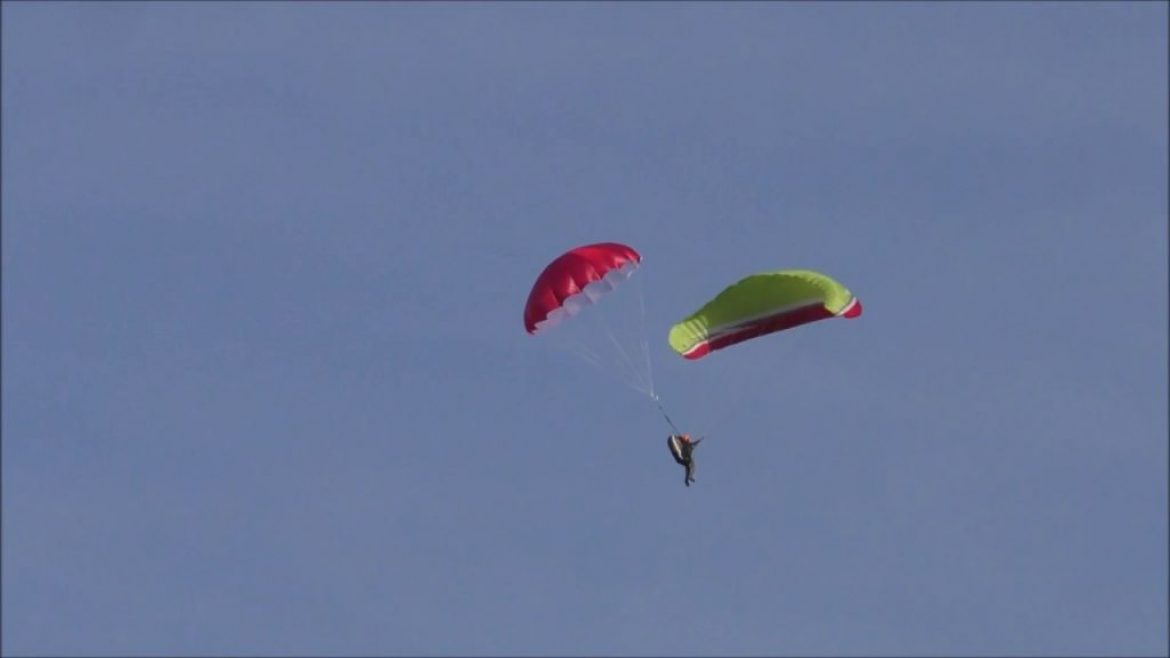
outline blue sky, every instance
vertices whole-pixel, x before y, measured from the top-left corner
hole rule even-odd
[[[3,647],[5,655],[1163,655],[1167,654],[1167,5],[1163,3],[3,3]],[[676,423],[711,439],[698,450],[698,482],[688,490],[665,448],[666,425],[650,400],[523,332],[522,305],[539,269],[567,247],[605,239],[630,243],[645,256],[637,284],[612,295],[617,318],[642,289],[656,387]],[[685,362],[666,346],[666,329],[734,280],[755,271],[808,267],[836,276],[865,302],[861,319],[818,323]]]

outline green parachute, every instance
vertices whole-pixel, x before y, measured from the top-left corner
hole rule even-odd
[[[672,327],[668,339],[672,348],[687,359],[698,359],[714,351],[751,339],[816,321],[835,317],[854,318],[862,314],[862,304],[848,289],[830,277],[811,270],[781,270],[751,275],[728,287],[697,311]]]

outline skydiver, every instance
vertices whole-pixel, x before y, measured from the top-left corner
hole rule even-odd
[[[672,456],[677,463],[685,468],[684,484],[689,487],[694,480],[695,464],[693,458],[693,451],[703,439],[692,440],[686,433],[668,436],[667,444]]]

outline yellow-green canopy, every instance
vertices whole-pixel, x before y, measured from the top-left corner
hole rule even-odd
[[[672,348],[687,359],[698,359],[713,351],[750,339],[815,321],[835,317],[853,318],[862,314],[861,303],[848,289],[830,277],[811,270],[780,270],[751,275],[728,287],[697,311],[672,327],[668,339]]]

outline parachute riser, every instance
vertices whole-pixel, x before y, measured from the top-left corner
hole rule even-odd
[[[654,395],[653,398],[654,399],[658,409],[667,423],[675,433],[673,434],[683,434],[674,424],[665,410],[658,395]]]

